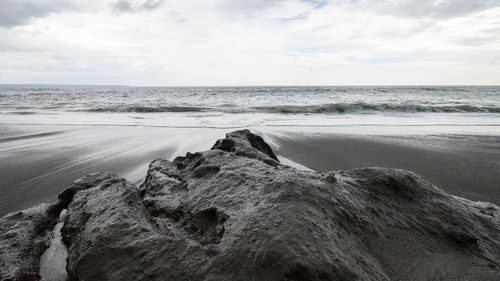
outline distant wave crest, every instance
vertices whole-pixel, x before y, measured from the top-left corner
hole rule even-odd
[[[93,108],[85,111],[92,112],[128,112],[143,113],[176,112],[200,112],[211,111],[211,108],[200,107],[184,106],[161,106],[157,107],[151,106],[116,106],[112,107]]]
[[[357,103],[334,103],[315,106],[280,106],[258,107],[254,107],[255,110],[270,113],[282,113],[286,114],[307,113],[345,113],[368,112],[419,112],[454,113],[500,113],[500,107],[490,107],[467,105],[439,106],[433,105],[394,104],[379,104]]]
[[[287,114],[339,114],[346,113],[405,112],[411,113],[420,112],[451,113],[500,113],[500,107],[492,107],[468,105],[426,105],[404,104],[394,104],[346,103],[334,103],[321,105],[301,106],[288,105],[278,106],[246,107],[229,107],[225,105],[210,107],[182,106],[120,106],[96,108],[85,110],[89,112],[122,112],[145,113],[150,113],[171,112],[175,113],[192,112],[214,112],[237,113],[264,113]]]

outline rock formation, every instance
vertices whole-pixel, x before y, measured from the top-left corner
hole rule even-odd
[[[48,235],[61,209],[68,208],[62,232],[63,240],[68,249],[67,272],[70,280],[294,280],[500,280],[500,208],[492,204],[473,202],[447,194],[412,172],[394,169],[370,168],[326,173],[311,171],[301,171],[281,164],[265,140],[245,130],[230,133],[208,151],[188,154],[173,161],[159,159],[151,162],[145,182],[138,187],[110,173],[93,174],[82,179],[61,193],[56,203],[8,215],[0,219],[0,275],[3,280],[37,280],[38,260],[43,251]]]

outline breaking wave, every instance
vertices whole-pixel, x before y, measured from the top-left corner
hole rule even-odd
[[[358,103],[335,103],[333,104],[327,104],[316,106],[280,106],[260,107],[256,107],[255,110],[271,113],[322,113],[346,113],[369,112],[407,112],[411,113],[418,112],[455,113],[500,113],[500,108],[496,107],[490,107],[467,105],[440,106],[434,105],[395,104],[380,104]]]
[[[328,104],[305,106],[284,105],[280,106],[244,107],[229,107],[225,105],[210,107],[182,106],[120,106],[95,108],[84,110],[90,112],[120,112],[143,113],[150,113],[171,112],[175,113],[188,112],[214,112],[237,113],[264,113],[287,114],[331,114],[354,113],[398,112],[403,112],[413,113],[420,112],[443,113],[500,113],[500,107],[493,107],[468,105],[464,104],[458,105],[432,105],[410,104],[390,104],[386,103],[382,104],[358,103],[334,103]]]
[[[157,107],[151,106],[115,106],[111,107],[93,108],[85,111],[92,112],[121,112],[146,113],[167,112],[202,112],[211,111],[211,108],[202,107],[182,106],[161,106]]]

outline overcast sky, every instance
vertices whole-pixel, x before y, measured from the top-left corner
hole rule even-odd
[[[395,84],[500,84],[500,0],[221,0],[106,0],[98,1],[76,0],[0,0],[0,83],[92,84],[149,85],[370,85]]]

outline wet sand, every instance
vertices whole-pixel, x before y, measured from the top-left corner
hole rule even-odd
[[[190,151],[204,150],[209,149],[216,139],[224,136],[225,131],[204,129],[190,130],[166,128],[120,127],[29,126],[14,126],[17,128],[7,128],[4,124],[1,129],[10,131],[9,135],[0,135],[0,215],[13,211],[24,209],[42,202],[49,202],[55,200],[59,192],[70,185],[73,181],[89,173],[105,171],[112,171],[135,183],[139,183],[146,175],[147,167],[151,161],[157,158],[172,158]]]
[[[55,200],[59,192],[77,179],[89,173],[103,171],[112,171],[138,184],[145,177],[148,164],[157,157],[170,159],[188,152],[206,150],[212,146],[216,139],[224,137],[225,133],[235,129],[170,128],[132,127],[0,125],[0,215],[32,206],[36,204]],[[428,136],[375,136],[336,134],[298,133],[290,130],[280,131],[274,128],[249,128],[265,135],[265,139],[270,141],[277,154],[304,166],[322,171],[374,166],[401,168],[415,171],[450,193],[473,200],[487,201],[500,205],[500,137],[456,135]]]
[[[500,205],[500,137],[496,136],[461,135],[424,135],[402,136],[367,136],[355,135],[319,134],[310,135],[298,133],[289,133],[270,136],[275,144],[274,148],[278,154],[304,166],[321,171],[341,170],[364,167],[378,167],[399,168],[413,171],[421,175],[428,181],[436,185],[451,194],[475,201],[484,201]]]

